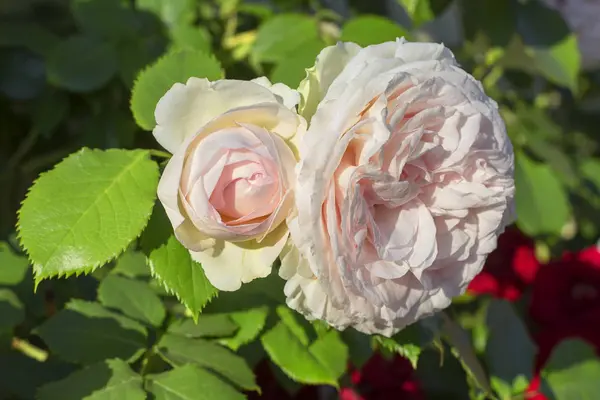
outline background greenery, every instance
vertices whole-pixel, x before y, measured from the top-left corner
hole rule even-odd
[[[0,5],[0,239],[0,344],[0,399],[143,399],[150,394],[156,399],[236,399],[258,388],[252,369],[260,360],[269,359],[279,383],[293,393],[304,383],[341,387],[347,382],[346,363],[362,366],[374,350],[406,356],[414,364],[428,398],[521,398],[530,380],[535,352],[518,307],[497,300],[461,298],[447,313],[421,322],[390,339],[364,336],[352,330],[341,333],[307,322],[283,305],[283,281],[274,274],[233,293],[217,293],[173,236],[161,206],[154,205],[154,191],[164,159],[151,134],[154,105],[171,85],[191,77],[249,79],[264,75],[295,88],[322,48],[343,39],[365,46],[402,37],[446,42],[464,68],[482,82],[488,94],[498,101],[516,151],[518,228],[536,240],[536,252],[540,260],[594,243],[599,235],[600,159],[597,129],[600,124],[600,71],[581,71],[577,39],[558,14],[534,0],[370,0],[265,0],[3,0]],[[557,350],[545,374],[558,399],[579,399],[559,388],[568,381],[588,383],[599,376],[600,362],[582,342],[572,341]],[[101,240],[105,242],[71,264],[59,263],[56,242],[69,241],[73,245]],[[115,197],[117,210],[138,210],[110,221],[76,213],[93,204],[100,210],[112,206]],[[19,234],[15,230],[18,209],[34,179],[76,151],[35,185],[20,213]],[[26,243],[31,266],[19,243]],[[576,353],[576,362],[561,360]],[[592,385],[587,398],[598,396]],[[61,224],[65,231],[47,229]],[[56,275],[66,279],[41,280]],[[66,230],[78,233],[66,238]]]

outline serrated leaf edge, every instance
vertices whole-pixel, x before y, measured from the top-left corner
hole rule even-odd
[[[150,256],[146,257],[146,262],[150,269],[152,277],[155,278],[168,293],[175,296],[178,300],[178,301],[184,305],[192,317],[193,321],[197,324],[198,320],[201,310],[195,312],[191,309],[190,304],[181,298],[179,294],[164,281],[156,272],[152,262]],[[209,296],[207,300],[202,309],[206,307],[212,300],[218,296],[218,290],[211,296]],[[168,242],[153,250],[155,251],[167,246]],[[192,262],[198,264],[202,268],[200,264],[192,260]]]
[[[16,235],[21,249],[27,257],[29,264],[31,264],[34,276],[34,294],[37,290],[38,286],[44,279],[55,278],[61,279],[73,276],[78,277],[84,274],[88,274],[93,272],[100,267],[105,265],[113,261],[123,253],[133,241],[138,240],[141,235],[148,225],[152,213],[152,209],[150,210],[143,226],[138,234],[129,243],[119,250],[110,258],[104,262],[95,264],[91,266],[60,273],[54,275],[40,276],[39,272],[40,264],[34,262],[27,248],[23,245],[22,240],[23,240],[20,221],[22,208],[24,204],[38,180],[55,170],[56,166],[62,163],[68,159],[86,151],[95,152],[103,152],[107,153],[121,151],[126,149],[113,148],[104,150],[98,149],[93,149],[86,147],[82,147],[81,149],[68,155],[55,164],[52,169],[41,173],[39,175],[28,188],[26,194],[23,199],[19,204],[19,208],[17,212]],[[142,149],[128,150],[135,151],[145,152],[147,159],[155,163],[152,159],[148,150]]]

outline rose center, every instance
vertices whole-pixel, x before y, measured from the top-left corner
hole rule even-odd
[[[277,176],[272,169],[274,168],[268,160],[243,160],[226,165],[223,170],[210,200],[212,205],[222,216],[234,219],[245,217],[256,218],[268,215],[272,210],[272,203],[278,201],[279,183]]]

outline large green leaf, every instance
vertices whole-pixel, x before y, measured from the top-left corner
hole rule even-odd
[[[269,308],[265,306],[248,309],[244,311],[234,312],[228,315],[231,319],[239,328],[234,337],[221,339],[220,342],[235,351],[239,349],[242,346],[251,342],[256,339],[263,329],[265,325],[269,312]]]
[[[223,75],[220,64],[213,56],[197,50],[183,50],[169,53],[139,74],[132,91],[131,106],[132,111],[138,125],[145,130],[152,130],[155,125],[154,112],[159,99],[176,83],[184,83],[191,77],[206,78],[210,80],[222,79]]]
[[[326,384],[338,387],[338,380],[344,373],[347,365],[348,355],[348,348],[342,341],[337,331],[332,330],[324,336],[318,338],[311,344],[303,343],[306,334],[298,335],[297,327],[290,328],[283,319],[262,336],[261,340],[265,349],[272,361],[276,364],[291,378],[301,383],[312,384]]]
[[[37,400],[114,400],[118,399],[129,400],[146,400],[146,394],[142,387],[142,377],[131,370],[127,363],[118,359],[112,359],[89,366],[73,373],[64,379],[59,381],[50,383],[40,388],[37,395]]]
[[[118,65],[116,51],[109,43],[102,42],[91,36],[73,36],[59,43],[53,50],[48,59],[47,68],[48,79],[51,83],[75,92],[86,92],[98,89],[106,84],[116,74]]]
[[[233,335],[238,329],[238,327],[227,314],[205,314],[200,316],[199,317],[197,323],[190,319],[179,320],[171,324],[168,329],[168,332],[182,336],[193,338],[202,337],[228,337]]]
[[[241,393],[237,392],[233,388],[210,373],[202,369],[190,364],[161,374],[149,376],[148,383],[148,388],[154,396],[154,400],[212,400],[216,399],[223,400],[243,400],[246,398]]]
[[[244,360],[219,344],[201,339],[193,339],[167,333],[161,339],[157,346],[161,354],[167,361],[175,366],[180,366],[190,363],[194,363],[202,367],[208,368],[226,378],[241,388],[248,390],[258,390],[253,373]]]
[[[0,242],[0,285],[15,285],[22,281],[28,269],[28,262],[26,257],[15,254],[8,244],[5,242]]]
[[[297,14],[280,14],[268,20],[259,27],[254,45],[252,49],[252,55],[255,60],[262,62],[280,62],[295,54],[296,50],[302,46],[306,41],[313,41],[318,38],[317,20],[307,15]]]
[[[558,344],[553,350],[549,360],[545,364],[542,371],[542,377],[551,391],[551,393],[544,387],[545,394],[549,399],[560,400],[592,399],[598,397],[598,382],[600,382],[600,359],[595,353],[593,346],[579,339],[567,339]]]
[[[79,300],[72,300],[67,307],[45,322],[36,330],[49,347],[51,351],[55,352],[64,359],[72,362],[88,364],[111,358],[134,359],[146,348],[147,332],[142,325],[135,321],[110,311],[96,303]]]
[[[22,304],[14,292],[8,289],[0,289],[0,332],[5,329],[10,328],[17,325],[23,321],[25,314]]]
[[[408,36],[405,29],[388,19],[383,17],[371,15],[365,15],[350,20],[343,26],[341,34],[341,40],[344,41],[354,42],[362,46],[365,46],[382,43],[388,41],[394,41],[398,38]]]
[[[546,164],[537,163],[530,159],[523,153],[518,153],[516,159],[515,181],[516,187],[516,206],[518,219],[517,223],[522,230],[529,235],[545,234],[560,234],[562,228],[567,223],[570,216],[570,207],[565,191],[553,170]]]
[[[147,283],[133,279],[122,277],[115,275],[110,275],[102,280],[98,290],[98,300],[107,307],[116,309],[131,317],[141,321],[146,322],[157,327],[160,326],[166,315],[164,306],[160,299],[150,287]]]
[[[158,177],[158,166],[150,160],[148,152],[143,150],[130,151],[113,149],[106,151],[83,149],[68,157],[49,172],[42,175],[31,188],[19,213],[18,229],[22,244],[27,251],[33,264],[36,281],[55,276],[68,276],[75,273],[90,272],[115,257],[134,239],[141,233],[149,218],[154,202]]]
[[[490,335],[486,347],[486,358],[491,378],[492,387],[500,392],[510,390],[517,379],[525,378],[528,382],[531,378],[535,360],[536,348],[529,335],[525,326],[509,302],[498,300],[493,300],[488,308],[486,320]],[[510,396],[510,391],[505,394]]]
[[[196,318],[204,306],[218,293],[217,289],[212,286],[206,277],[200,264],[192,260],[188,251],[172,235],[167,244],[152,252],[149,259],[152,273],[164,286],[166,290],[176,295]]]

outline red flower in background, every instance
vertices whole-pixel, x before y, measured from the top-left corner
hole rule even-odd
[[[394,399],[413,400],[424,400],[425,398],[414,375],[414,370],[409,360],[400,356],[396,356],[390,360],[386,359],[381,355],[376,353],[369,360],[360,371],[351,367],[351,378],[355,388],[345,388],[340,391],[340,400],[390,400]]]
[[[596,347],[597,351],[600,355],[600,299],[600,251],[594,246],[576,253],[567,253],[559,260],[551,263],[541,268],[534,283],[531,301],[530,314],[533,320],[539,324],[540,328],[538,333],[533,336],[538,346],[538,353],[536,361],[536,373],[537,375],[550,356],[553,349],[558,343],[567,338],[579,338],[585,340]],[[528,399],[539,400],[544,400],[545,396],[537,393],[539,386],[539,376],[533,380],[528,392]]]
[[[476,276],[467,288],[469,292],[475,294],[488,294],[511,301],[517,300],[528,286],[533,282],[540,267],[539,263],[535,256],[534,242],[514,227],[510,227],[498,238],[498,247],[488,257],[481,273]]]

